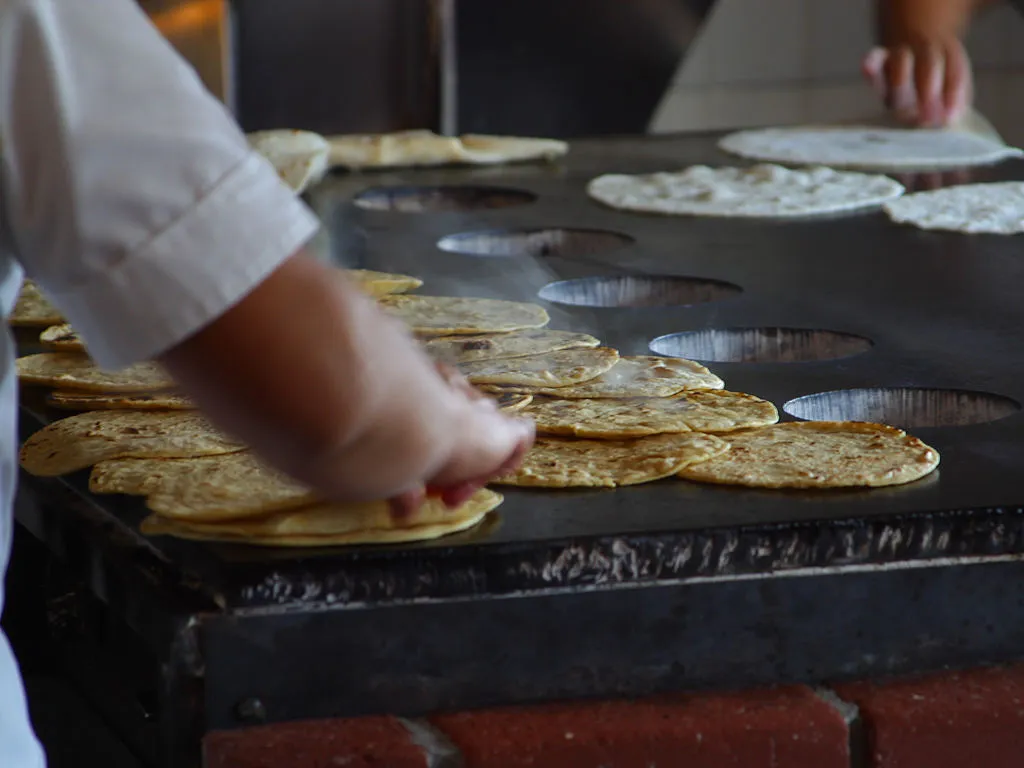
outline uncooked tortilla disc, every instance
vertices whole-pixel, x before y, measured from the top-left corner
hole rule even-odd
[[[886,176],[834,170],[824,167],[790,170],[779,165],[761,164],[749,168],[694,166],[680,172],[633,175],[609,174],[594,179],[588,186],[588,195],[609,207],[636,212],[724,217],[794,217],[831,214],[878,206],[903,194],[904,186]]]
[[[946,168],[959,168],[990,164],[1021,155],[1021,151],[986,137],[957,130],[884,128],[865,126],[845,126],[841,127],[801,127],[746,130],[726,135],[719,143],[720,148],[735,155],[758,161],[798,165],[823,165],[839,168],[855,168],[879,170],[936,170]]]
[[[886,205],[885,210],[892,221],[928,230],[942,230],[974,234],[1016,234],[1024,232],[1024,182],[1002,182],[956,186],[907,195]]]

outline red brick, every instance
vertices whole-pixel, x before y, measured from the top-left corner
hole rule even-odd
[[[597,768],[604,765],[610,768],[722,768],[729,765],[756,768],[848,768],[848,734],[844,718],[807,688],[794,687],[746,693],[656,697],[639,701],[585,702],[512,708],[437,716],[430,718],[463,752],[466,768]]]
[[[994,668],[882,682],[849,684],[835,687],[837,693],[860,708],[867,736],[871,765],[880,768],[1018,768],[1024,764],[1024,666],[1008,668]]]
[[[387,717],[366,717],[350,719],[308,721],[260,726],[240,730],[213,732],[207,735],[203,745],[205,768],[347,768],[427,768],[427,760],[420,748],[411,741],[408,732],[398,720]]]

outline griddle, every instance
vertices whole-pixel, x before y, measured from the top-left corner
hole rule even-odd
[[[128,628],[156,662],[164,754],[191,755],[203,731],[280,720],[387,712],[406,714],[565,698],[631,696],[662,690],[828,680],[1014,660],[1024,656],[1024,418],[1017,405],[1024,400],[1024,246],[1020,238],[925,232],[892,224],[879,212],[786,222],[647,216],[612,211],[587,199],[585,183],[603,172],[639,173],[737,161],[720,153],[709,135],[578,140],[562,162],[489,168],[423,169],[331,175],[309,198],[326,226],[314,245],[320,257],[345,266],[415,274],[426,281],[421,293],[540,301],[552,315],[551,327],[591,332],[624,354],[649,354],[652,340],[669,337],[662,345],[715,341],[723,330],[764,329],[765,347],[743,350],[748,362],[707,362],[730,389],[758,394],[782,407],[798,398],[833,391],[824,404],[836,418],[858,418],[843,390],[879,387],[882,406],[897,402],[886,390],[900,387],[913,406],[920,388],[950,390],[892,420],[938,448],[944,459],[938,472],[907,487],[844,491],[763,491],[666,481],[628,489],[563,491],[505,489],[506,503],[479,528],[432,542],[392,547],[280,550],[141,537],[136,528],[145,512],[139,499],[89,496],[84,474],[58,480],[23,477],[17,517],[30,532],[68,559],[86,589]],[[972,182],[1024,178],[1024,163],[1015,160],[959,176]],[[27,395],[21,418],[24,437],[53,416]],[[618,301],[619,306],[582,306],[542,300],[551,299]],[[905,178],[910,187],[950,182],[951,176]],[[805,416],[821,399],[789,407]]]

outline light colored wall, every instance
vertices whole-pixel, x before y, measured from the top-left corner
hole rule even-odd
[[[719,0],[699,37],[688,54],[650,127],[655,132],[717,129],[762,125],[865,119],[879,113],[879,102],[861,79],[858,63],[873,41],[873,0]],[[1024,17],[1008,5],[986,12],[973,24],[967,43],[975,65],[977,85],[976,106],[1012,144],[1024,144]]]

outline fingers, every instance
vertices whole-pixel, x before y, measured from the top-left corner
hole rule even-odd
[[[947,124],[955,121],[963,115],[973,100],[973,80],[970,61],[962,44],[958,41],[954,41],[947,49],[945,61],[945,80],[943,86],[942,99],[945,112],[945,120]]]
[[[933,46],[926,46],[913,54],[914,84],[916,91],[916,121],[920,126],[935,127],[944,125],[946,116],[943,98],[943,89],[945,78],[946,57],[943,49]]]
[[[886,98],[887,88],[884,76],[884,67],[889,54],[887,49],[880,47],[874,47],[863,59],[861,65],[862,73],[881,98]]]
[[[884,63],[883,69],[886,88],[885,97],[887,106],[895,113],[898,119],[907,122],[914,122],[917,117],[917,100],[914,83],[914,54],[908,47],[900,47],[890,51]]]
[[[947,125],[961,116],[974,98],[970,61],[961,43],[955,39],[943,42],[898,46],[890,49],[874,48],[862,60],[862,72],[900,121],[924,127],[937,127]]]
[[[429,485],[449,491],[467,483],[479,486],[500,475],[512,470],[532,444],[534,436],[534,427],[532,421],[506,416],[484,404],[475,403],[466,412],[457,427],[455,437],[455,448],[446,464],[429,481]]]
[[[422,505],[426,494],[422,488],[418,488],[403,493],[391,498],[389,502],[391,514],[393,518],[399,521],[407,520],[413,517]]]

